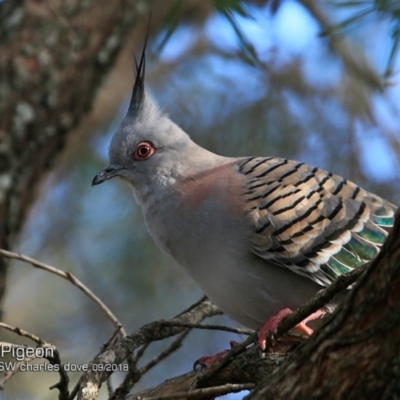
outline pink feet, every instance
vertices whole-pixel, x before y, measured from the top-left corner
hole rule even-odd
[[[206,356],[202,357],[195,361],[194,366],[193,364],[193,369],[195,369],[199,367],[203,369],[209,368],[211,366],[216,362],[224,355],[230,351],[228,350],[224,350],[212,356]],[[238,342],[234,341],[229,341],[231,349],[238,345]]]
[[[268,337],[272,336],[277,332],[277,328],[280,322],[288,315],[293,312],[289,308],[285,308],[276,315],[270,318],[261,328],[258,333],[258,344],[261,350],[265,351],[267,347],[267,341]],[[320,309],[314,313],[309,316],[297,325],[296,324],[295,328],[306,336],[311,336],[314,331],[305,324],[310,321],[321,317],[327,313],[324,309]]]
[[[276,334],[279,323],[288,315],[292,313],[292,309],[287,308],[283,309],[277,314],[269,319],[261,328],[258,333],[257,344],[262,351],[266,351],[268,342],[267,341],[271,342],[270,338]],[[314,331],[305,324],[308,322],[323,317],[328,311],[324,308],[323,308],[310,315],[293,328],[296,329],[306,336],[311,336]],[[201,367],[202,369],[206,369],[210,367],[230,350],[224,350],[212,356],[205,356],[200,358],[194,363],[193,368]],[[282,346],[280,347],[274,348],[274,351],[287,351],[299,340],[295,341],[288,339],[288,342],[281,341]],[[232,350],[238,343],[234,341],[229,342]]]

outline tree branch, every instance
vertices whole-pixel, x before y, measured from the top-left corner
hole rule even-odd
[[[134,333],[125,337],[109,348],[90,363],[89,371],[83,375],[78,395],[78,399],[85,400],[95,399],[103,382],[111,375],[111,371],[107,371],[107,365],[112,364],[120,364],[136,349],[140,346],[149,342],[161,340],[179,334],[188,328],[176,327],[163,324],[163,321],[155,321],[142,327]],[[220,313],[220,310],[208,300],[206,300],[180,316],[176,317],[176,321],[180,323],[197,323],[206,318]]]
[[[2,257],[19,260],[32,265],[33,267],[44,270],[53,274],[61,277],[67,280],[82,291],[86,295],[95,303],[99,306],[106,316],[112,323],[116,329],[116,332],[122,334],[122,336],[126,336],[126,332],[120,322],[117,318],[102,300],[97,296],[85,285],[77,278],[73,274],[69,272],[62,271],[54,267],[36,260],[27,256],[17,253],[1,249],[0,250],[0,259]]]
[[[49,390],[56,388],[59,390],[59,400],[68,400],[69,392],[68,386],[69,384],[69,377],[61,361],[60,354],[55,346],[45,341],[36,335],[20,328],[4,323],[0,322],[0,327],[8,330],[18,335],[29,339],[37,343],[38,347],[43,349],[41,356],[49,361],[50,364],[58,366],[55,370],[59,373],[60,379],[57,383],[51,386]],[[0,382],[0,391],[8,379],[15,373],[19,371],[22,363],[18,363],[15,369],[9,373],[5,375],[2,382]],[[12,348],[26,348],[26,346],[10,344]],[[8,346],[9,344],[0,342],[0,347]],[[24,362],[29,361],[26,358]],[[36,355],[40,353],[35,352]]]

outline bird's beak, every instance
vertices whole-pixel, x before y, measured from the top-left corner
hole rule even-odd
[[[124,169],[124,167],[118,164],[110,164],[110,165],[106,167],[106,168],[95,175],[92,181],[92,186],[97,185],[118,175],[119,175],[120,171]]]

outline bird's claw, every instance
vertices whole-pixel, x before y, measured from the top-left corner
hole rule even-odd
[[[196,370],[200,366],[200,370],[204,370],[210,367],[211,366],[227,353],[230,351],[228,350],[224,350],[212,356],[204,356],[195,361],[193,365],[193,370]],[[232,339],[229,343],[230,345],[230,349],[232,349],[238,345],[239,343],[233,340]]]
[[[222,356],[226,354],[229,350],[224,350],[212,356],[204,356],[195,361],[193,365],[193,369],[196,370],[199,366],[201,371],[208,368],[218,361]]]

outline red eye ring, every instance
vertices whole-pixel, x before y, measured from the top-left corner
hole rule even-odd
[[[140,142],[137,146],[134,153],[134,159],[137,160],[145,160],[147,159],[154,154],[155,150],[155,149],[151,142],[143,141],[145,142]]]

